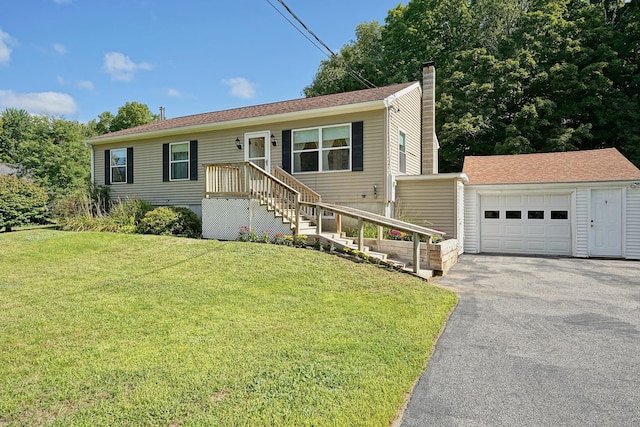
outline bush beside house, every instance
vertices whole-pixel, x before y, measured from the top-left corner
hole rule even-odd
[[[12,231],[12,228],[25,225],[32,223],[40,223],[44,222],[48,212],[47,195],[44,189],[36,184],[8,175],[0,175],[0,229],[4,227],[7,232]]]

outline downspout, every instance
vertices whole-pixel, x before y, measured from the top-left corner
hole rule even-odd
[[[386,125],[385,134],[385,143],[386,147],[385,152],[385,158],[386,170],[384,186],[384,195],[385,199],[384,212],[384,216],[392,218],[391,205],[394,201],[392,198],[393,190],[391,187],[393,183],[391,167],[391,155],[390,151],[391,149],[390,145],[391,141],[390,135],[391,125],[391,115],[394,101],[396,100],[394,95],[384,99],[385,111],[385,127]]]

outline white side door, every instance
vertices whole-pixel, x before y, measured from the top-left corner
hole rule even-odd
[[[615,257],[622,257],[622,189],[592,189],[591,194],[590,219],[590,237],[589,235],[590,256]]]

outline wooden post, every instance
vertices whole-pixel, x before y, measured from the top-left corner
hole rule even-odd
[[[341,214],[337,214],[336,212],[335,216],[336,224],[336,231],[338,236],[340,237],[342,232],[341,218]]]
[[[364,243],[364,221],[362,217],[358,217],[358,251],[362,252],[363,251]]]
[[[417,274],[419,273],[420,267],[420,237],[418,233],[414,232],[413,235],[413,272]]]
[[[300,194],[296,195],[295,210],[295,225],[294,240],[295,238],[299,234],[300,224]]]
[[[377,238],[378,242],[382,240],[383,238],[383,227],[379,225],[378,224],[377,231]]]
[[[322,210],[320,207],[316,206],[316,234],[319,236],[322,232]]]

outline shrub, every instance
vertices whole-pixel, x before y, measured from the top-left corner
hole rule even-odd
[[[116,224],[123,226],[125,233],[127,228],[135,230],[147,213],[153,210],[154,206],[147,202],[140,199],[128,199],[124,201],[119,201],[112,206],[109,214]]]
[[[174,207],[160,207],[146,213],[135,230],[141,234],[171,235],[182,236],[195,238],[200,236],[202,231],[202,226],[200,218],[192,211],[186,208]]]
[[[78,215],[100,217],[107,215],[111,205],[110,192],[110,188],[94,186],[90,190],[84,189],[77,190],[57,200],[55,204],[54,211],[55,216],[62,219],[78,216]]]
[[[4,227],[8,233],[15,227],[37,222],[41,223],[44,222],[48,214],[47,197],[45,190],[33,183],[12,176],[2,175],[0,178],[0,228]]]

